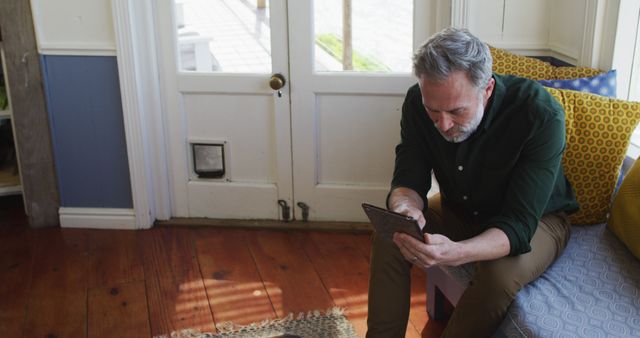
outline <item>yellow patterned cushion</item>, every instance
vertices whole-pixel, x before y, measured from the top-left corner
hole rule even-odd
[[[515,54],[502,49],[489,46],[493,60],[493,72],[501,74],[509,74],[536,80],[567,79],[589,77],[604,73],[604,71],[597,69],[585,67],[556,67],[546,62],[533,58]]]
[[[548,79],[553,70],[553,66],[540,60],[511,53],[505,50],[489,46],[493,60],[493,72],[500,74],[508,74],[535,80]]]
[[[629,144],[631,135],[640,119],[640,102],[631,102],[575,91],[545,88],[561,103],[565,110],[566,118],[566,132],[567,144],[563,159],[563,165],[566,175],[575,191],[577,200],[581,209],[570,217],[573,224],[589,224],[606,222],[612,196],[622,162]]]
[[[601,70],[592,68],[584,67],[554,67],[552,74],[550,79],[570,79],[590,77],[605,73],[607,72]]]
[[[625,178],[613,202],[610,219],[608,225],[614,233],[629,249],[636,257],[640,259],[640,160],[636,161]]]

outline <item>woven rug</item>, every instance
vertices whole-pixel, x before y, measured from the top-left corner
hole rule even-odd
[[[170,338],[273,338],[278,337],[285,338],[357,338],[354,328],[344,315],[344,310],[339,308],[332,308],[323,313],[320,311],[313,311],[306,313],[301,313],[296,318],[293,314],[289,314],[286,318],[273,320],[268,320],[258,323],[254,323],[244,326],[235,325],[232,323],[223,323],[216,326],[220,333],[203,333],[196,330],[182,330],[171,334]],[[156,338],[165,338],[168,336],[157,336]]]

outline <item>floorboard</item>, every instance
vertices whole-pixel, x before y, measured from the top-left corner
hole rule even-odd
[[[328,231],[279,230],[213,227],[179,227],[157,226],[152,229],[135,231],[62,229],[58,228],[30,229],[19,198],[0,198],[0,337],[151,337],[185,329],[197,329],[204,332],[215,332],[215,325],[230,322],[240,325],[338,306],[346,309],[345,314],[353,324],[359,336],[364,337],[366,327],[370,245],[370,234]],[[445,324],[429,320],[425,308],[425,272],[414,269],[412,276],[411,310],[406,337],[439,337]]]
[[[214,331],[214,324],[202,278],[197,261],[191,235],[186,229],[164,228],[155,228],[151,230],[142,231],[138,232],[138,241],[141,247],[145,276],[145,283],[149,308],[149,317],[152,335],[166,335],[176,331],[187,329],[196,329],[206,332]]]
[[[316,271],[307,257],[294,231],[267,231],[262,230],[248,232],[248,243],[270,299],[278,317],[282,318],[291,313],[295,315],[315,309],[328,309],[335,305],[328,292],[322,283]]]
[[[297,241],[301,243],[309,259],[315,268],[323,284],[328,291],[336,305],[346,309],[346,315],[360,336],[364,336],[366,332],[367,299],[368,279],[369,273],[367,260],[361,253],[355,240],[358,235],[321,232],[311,232],[307,233],[299,233]],[[359,235],[367,237],[369,235]]]
[[[137,242],[136,231],[108,230],[95,230],[90,233],[90,259],[89,282],[89,288],[103,287],[107,287],[113,284],[118,284],[144,280],[144,269],[141,252]]]
[[[86,230],[47,228],[36,231],[36,251],[34,259],[30,292],[25,326],[24,337],[84,337],[87,333],[86,321],[87,315],[88,233]]]
[[[26,314],[34,252],[34,234],[21,227],[18,231],[5,228],[0,230],[0,256],[0,301],[2,305],[0,308],[0,337],[21,337]]]
[[[106,337],[111,338],[132,338],[149,337],[151,336],[144,281],[137,281],[128,283],[96,288],[91,289],[88,294],[88,338]]]
[[[263,320],[276,318],[276,314],[268,295],[246,240],[248,232],[244,230],[221,229],[205,229],[199,228],[192,233],[195,239],[198,260],[204,281],[210,306],[217,324],[222,324],[228,322],[241,325],[245,325]]]

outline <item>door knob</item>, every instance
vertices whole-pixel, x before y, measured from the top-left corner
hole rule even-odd
[[[278,90],[282,88],[286,83],[285,77],[282,74],[278,73],[272,75],[269,82],[270,87],[274,90]]]

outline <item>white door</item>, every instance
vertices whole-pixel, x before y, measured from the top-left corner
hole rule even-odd
[[[415,82],[410,73],[410,61],[413,48],[428,36],[426,18],[430,15],[413,15],[428,12],[428,1],[418,0],[269,0],[166,0],[158,5],[158,27],[170,153],[173,217],[197,217],[255,219],[282,219],[282,204],[289,206],[292,218],[303,219],[303,206],[308,206],[308,220],[360,221],[365,219],[360,204],[364,201],[383,205],[392,174],[395,146],[399,139],[399,123],[402,101],[408,87]],[[281,74],[286,83],[278,91],[269,87],[274,74]],[[343,59],[345,51],[352,55]]]
[[[163,80],[169,140],[173,217],[252,218],[278,219],[278,199],[292,204],[290,112],[288,84],[279,92],[269,88],[270,75],[279,73],[288,79],[286,9],[286,0],[272,0],[267,4],[242,1],[220,0],[167,0],[158,3],[158,23]]]

